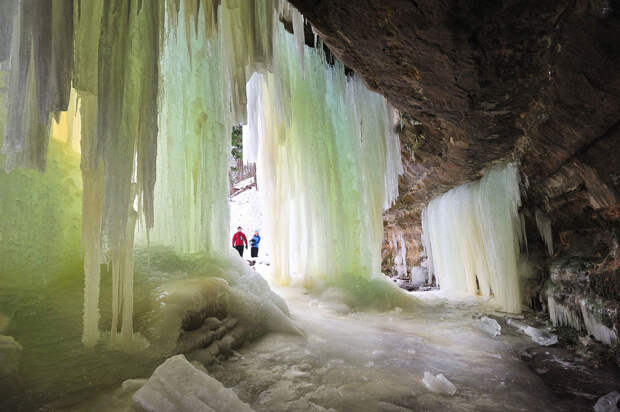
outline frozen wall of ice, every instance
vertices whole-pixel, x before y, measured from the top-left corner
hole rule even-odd
[[[398,174],[402,172],[399,141],[392,124],[392,110],[383,97],[368,90],[358,77],[346,77],[343,65],[337,62],[332,66],[327,63],[320,41],[316,48],[303,47],[303,59],[300,59],[297,38],[281,29],[275,33],[273,72],[254,75],[248,86],[249,122],[243,145],[257,150],[258,185],[265,199],[266,230],[273,240],[273,271],[277,280],[284,285],[301,276],[306,287],[338,284],[359,287],[380,273],[380,248],[383,236],[382,210],[391,205],[397,195]]]
[[[441,289],[455,293],[478,294],[485,296],[494,296],[496,301],[505,311],[517,313],[521,312],[521,294],[519,286],[518,260],[523,236],[519,213],[521,203],[518,170],[516,164],[509,164],[491,169],[480,181],[466,184],[453,189],[431,201],[422,213],[423,235],[425,250],[429,260],[429,270],[435,274]]]

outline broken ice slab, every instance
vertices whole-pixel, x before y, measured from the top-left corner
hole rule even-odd
[[[620,412],[620,408],[618,406],[620,403],[620,393],[617,391],[613,391],[602,397],[597,401],[594,407],[595,412]]]
[[[441,373],[436,376],[429,372],[425,371],[422,381],[427,388],[432,392],[439,393],[443,393],[447,394],[451,396],[455,394],[457,390],[454,384],[453,384]]]
[[[139,389],[133,397],[134,406],[137,410],[153,412],[214,411],[228,411],[251,412],[251,407],[239,399],[232,389],[225,388],[221,383],[193,365],[181,354],[170,358],[157,368],[146,384]]]
[[[506,323],[521,332],[529,336],[533,341],[542,346],[549,346],[558,343],[558,337],[542,329],[535,328],[531,326],[517,320],[509,318]]]
[[[496,320],[483,315],[483,316],[479,317],[474,320],[474,326],[481,330],[487,334],[494,337],[501,335],[501,327]]]

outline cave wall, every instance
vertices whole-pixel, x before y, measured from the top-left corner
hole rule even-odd
[[[604,303],[607,324],[619,330],[617,304],[620,299],[618,250],[620,170],[619,165],[620,107],[620,1],[590,0],[542,2],[531,0],[474,1],[458,0],[368,0],[352,2],[347,0],[292,0],[338,58],[359,74],[370,88],[384,95],[402,114],[401,149],[405,172],[400,181],[400,195],[395,206],[384,214],[385,238],[383,254],[384,272],[393,274],[394,252],[389,245],[392,234],[402,233],[406,243],[408,266],[420,265],[424,259],[421,241],[420,212],[429,200],[455,186],[479,178],[491,164],[511,160],[519,162],[526,186],[523,211],[528,232],[529,258],[542,275],[541,283],[550,278],[562,299],[575,301],[578,293]],[[550,257],[534,224],[536,211],[550,217],[556,248]],[[541,285],[538,301],[544,309],[547,298]],[[557,273],[568,270],[572,273],[560,281]]]

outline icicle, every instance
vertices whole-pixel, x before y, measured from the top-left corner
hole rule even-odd
[[[1,63],[9,59],[11,49],[13,30],[13,22],[17,11],[18,1],[16,0],[4,0],[0,2],[0,63]]]
[[[618,335],[615,329],[611,329],[604,325],[599,317],[595,313],[591,305],[584,299],[580,299],[579,304],[580,304],[581,312],[584,321],[584,325],[588,333],[601,342],[611,346],[618,344]]]
[[[535,215],[536,224],[539,232],[547,248],[549,256],[553,256],[553,235],[551,221],[550,217],[537,209]]]
[[[292,20],[293,30],[295,38],[297,50],[298,54],[303,78],[305,78],[304,52],[305,42],[305,24],[303,15],[296,9],[292,7]]]
[[[93,94],[97,94],[98,90],[98,79],[99,69],[98,65],[99,41],[103,11],[103,1],[87,1],[81,0],[75,2],[75,40],[73,86],[81,92],[87,92]]]
[[[548,300],[548,307],[550,318],[554,326],[569,326],[573,328],[578,331],[582,329],[582,323],[578,313],[572,310],[564,305],[557,303],[553,297],[549,295]]]
[[[81,146],[81,163],[83,186],[82,226],[82,239],[84,254],[84,269],[85,281],[84,300],[83,333],[82,341],[87,346],[93,347],[97,342],[99,335],[99,307],[100,265],[103,260],[101,248],[101,229],[103,210],[104,176],[103,155],[97,140],[97,102],[95,96],[89,94],[80,96],[80,113],[82,125]]]
[[[406,245],[404,241],[403,235],[402,231],[398,233],[398,239],[393,231],[392,233],[392,238],[390,242],[390,246],[395,256],[394,259],[394,267],[397,273],[400,278],[404,278],[407,276],[408,272],[406,257]]]
[[[134,339],[132,327],[133,244],[136,215],[134,204],[138,204],[148,229],[153,225],[153,191],[155,180],[155,159],[157,136],[157,105],[160,15],[159,5],[155,2],[140,2],[136,0],[111,0],[98,7],[97,2],[81,2],[76,17],[76,86],[80,92],[82,129],[82,168],[84,184],[83,228],[85,281],[84,328],[83,341],[90,346],[96,344],[98,332],[99,265],[104,254],[110,259],[113,275],[113,317],[111,337],[114,343],[128,343]],[[120,317],[121,327],[121,342],[116,341]]]
[[[474,294],[479,293],[484,296],[494,295],[497,302],[507,311],[517,313],[521,311],[521,297],[519,287],[518,260],[520,245],[523,241],[519,216],[520,198],[519,179],[517,167],[513,164],[509,164],[502,168],[491,169],[480,181],[460,186],[432,200],[423,211],[422,219],[425,250],[429,260],[429,270],[436,274],[441,288],[451,292]]]

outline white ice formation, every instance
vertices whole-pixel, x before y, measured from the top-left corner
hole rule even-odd
[[[548,307],[550,318],[554,326],[568,326],[578,331],[584,330],[591,335],[597,340],[610,346],[618,344],[618,336],[617,331],[604,325],[599,314],[597,314],[592,305],[586,298],[578,298],[578,311],[573,310],[566,305],[558,302],[553,296],[548,296]]]
[[[422,214],[423,236],[425,251],[428,257],[430,272],[435,274],[441,289],[454,293],[488,296],[492,295],[505,312],[521,313],[521,294],[519,286],[518,260],[523,236],[519,212],[521,203],[519,173],[516,164],[508,164],[502,167],[494,167],[481,180],[457,187],[434,199],[427,205]]]
[[[424,384],[431,392],[447,394],[451,396],[455,394],[457,390],[456,386],[451,382],[441,373],[435,376],[431,373],[425,370],[424,376],[422,380]]]
[[[204,371],[189,363],[183,355],[177,355],[166,360],[163,364],[159,366],[148,380],[133,396],[133,405],[138,411],[153,412],[211,412],[222,411],[249,412],[253,411],[248,404],[241,401],[232,389],[227,389],[218,381],[210,376]]]

